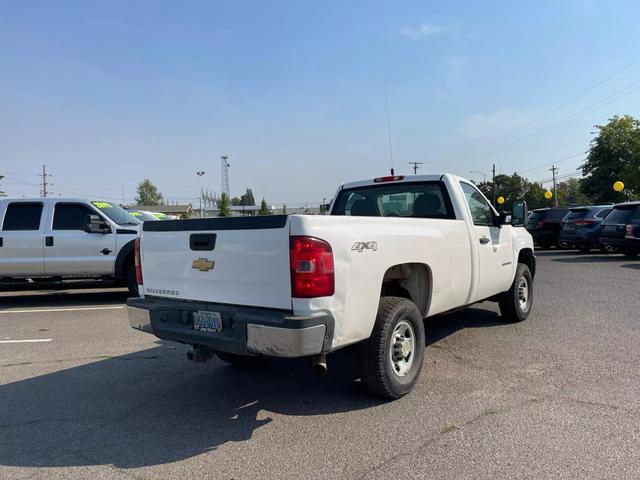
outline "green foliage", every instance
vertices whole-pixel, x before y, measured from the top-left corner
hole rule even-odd
[[[148,179],[145,179],[137,185],[137,195],[135,201],[138,206],[145,205],[160,205],[163,201],[163,197],[156,186]]]
[[[258,215],[263,215],[261,216],[267,215],[271,215],[271,212],[269,208],[265,199],[263,198],[261,202],[260,208],[258,211]]]
[[[241,205],[250,206],[255,206],[255,200],[251,189],[247,187],[245,194],[242,195],[240,199],[240,203]]]
[[[220,199],[219,204],[219,211],[218,215],[222,217],[226,217],[230,216],[229,201],[227,194],[223,192]]]
[[[631,197],[640,195],[640,121],[627,115],[623,117],[615,116],[605,125],[597,125],[599,132],[597,137],[593,139],[587,159],[583,167],[584,178],[582,182],[583,192],[598,202],[611,201],[615,202],[624,201],[626,197],[625,192],[615,192],[612,187],[614,182],[620,180],[625,184],[625,189]]]
[[[230,202],[232,206],[237,206],[241,205],[241,199],[238,197],[232,197]]]
[[[286,204],[283,204],[282,209],[282,213],[283,215],[287,215],[287,211]]]

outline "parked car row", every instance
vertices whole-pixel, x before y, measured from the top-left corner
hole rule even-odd
[[[579,249],[585,253],[595,248],[600,249],[604,252],[620,252],[628,256],[637,256],[640,252],[640,200],[612,205],[600,205],[535,209],[529,217],[527,227],[538,247],[543,248],[558,247]]]

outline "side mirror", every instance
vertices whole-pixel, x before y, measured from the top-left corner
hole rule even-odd
[[[512,226],[525,226],[528,215],[528,210],[526,202],[523,200],[518,200],[513,203],[511,211],[511,222],[510,222]]]
[[[97,215],[93,214],[87,214],[85,222],[85,231],[88,233],[99,233],[103,234],[111,232],[111,228],[109,224],[103,220]]]

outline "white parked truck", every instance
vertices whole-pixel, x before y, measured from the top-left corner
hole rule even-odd
[[[135,277],[134,260],[134,242],[138,234],[139,221],[117,205],[103,201],[90,201],[82,199],[50,198],[22,199],[4,199],[0,201],[0,283],[5,284],[27,279],[53,281],[75,278],[103,278],[114,279],[129,288],[131,294],[137,295],[138,289]]]
[[[349,345],[358,344],[362,383],[375,394],[396,399],[411,391],[422,369],[425,344],[424,318],[486,300],[497,301],[507,321],[523,321],[532,309],[535,262],[532,238],[523,226],[527,215],[525,202],[514,202],[511,215],[499,215],[473,183],[451,174],[411,176],[390,176],[341,185],[331,203],[330,215],[310,216],[303,215],[217,218],[144,223],[137,251],[138,280],[143,298],[128,299],[130,326],[163,339],[193,345],[187,356],[193,361],[208,360],[214,353],[227,362],[245,362],[255,356],[299,357],[312,356],[319,369],[326,368],[325,354]]]

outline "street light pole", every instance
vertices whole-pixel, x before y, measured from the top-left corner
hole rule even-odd
[[[203,176],[204,176],[206,172],[204,171],[198,171],[196,173],[200,179],[200,217],[202,218],[204,217],[203,202]]]
[[[484,172],[476,171],[469,171],[469,173],[474,173],[479,174],[483,176],[483,183],[486,183],[486,174]]]

